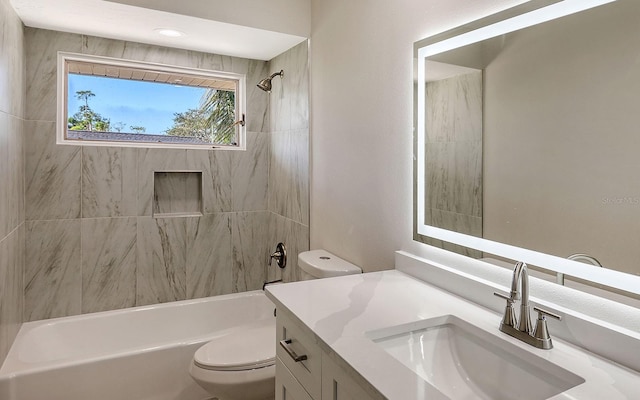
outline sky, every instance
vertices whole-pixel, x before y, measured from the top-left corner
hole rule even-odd
[[[131,132],[130,126],[144,126],[147,134],[162,134],[173,125],[173,117],[175,112],[183,112],[189,109],[198,107],[200,98],[207,89],[130,80],[108,78],[85,75],[68,74],[68,116],[75,114],[84,101],[77,99],[75,93],[79,91],[89,90],[96,95],[89,99],[89,105],[94,111],[111,120],[112,126],[120,122],[125,124],[122,132]]]

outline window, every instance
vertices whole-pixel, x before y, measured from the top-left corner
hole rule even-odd
[[[226,72],[210,71],[108,58],[65,53],[58,53],[58,144],[143,147],[245,149],[245,75]]]

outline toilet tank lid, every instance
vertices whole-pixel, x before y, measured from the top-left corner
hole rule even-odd
[[[301,252],[298,257],[298,264],[301,269],[311,275],[317,278],[324,278],[362,273],[361,268],[323,249]]]

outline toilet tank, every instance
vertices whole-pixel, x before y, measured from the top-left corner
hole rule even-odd
[[[362,273],[361,268],[325,250],[321,249],[317,250],[313,250],[300,253],[298,257],[298,265],[301,269],[300,274],[302,280],[333,277]]]

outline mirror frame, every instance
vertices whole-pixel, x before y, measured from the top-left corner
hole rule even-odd
[[[533,0],[514,7],[417,42],[414,45],[415,88],[414,109],[414,240],[422,242],[421,238],[427,237],[444,241],[514,260],[525,262],[557,273],[561,273],[634,294],[640,294],[640,276],[597,267],[555,256],[486,239],[443,229],[425,224],[425,196],[426,192],[425,171],[426,162],[425,101],[426,90],[425,67],[425,58],[441,53],[562,17],[618,0]]]

